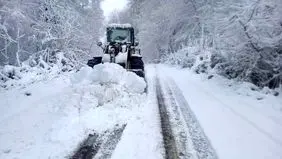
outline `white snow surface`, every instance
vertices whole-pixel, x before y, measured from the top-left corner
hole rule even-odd
[[[226,159],[264,159],[268,158],[275,159],[282,159],[282,106],[281,89],[279,96],[274,96],[272,90],[267,89],[259,90],[254,89],[256,87],[248,83],[240,83],[232,80],[228,80],[216,75],[212,79],[208,80],[208,75],[206,74],[198,75],[188,69],[173,68],[165,65],[159,65],[157,70],[160,77],[171,79],[175,82],[182,92],[192,110],[198,119],[205,133],[211,142],[212,145],[215,149],[219,158]]]
[[[274,96],[272,90],[266,89],[260,90],[250,84],[228,80],[216,75],[208,81],[207,74],[198,75],[187,69],[172,68],[166,65],[146,65],[146,76],[147,86],[144,80],[133,73],[125,71],[120,65],[105,63],[92,68],[84,67],[77,72],[69,72],[59,75],[57,71],[51,71],[49,75],[41,70],[34,70],[19,74],[20,79],[8,81],[11,86],[4,88],[0,88],[0,159],[18,158],[25,159],[50,158],[65,158],[72,154],[82,140],[92,132],[100,133],[113,128],[118,124],[126,124],[122,137],[112,154],[111,158],[118,159],[142,159],[146,158],[155,159],[160,159],[164,157],[164,150],[162,139],[159,113],[156,96],[156,76],[159,76],[160,80],[174,81],[180,89],[220,158],[237,159],[261,159],[265,158],[278,159],[282,158],[282,106],[281,89],[279,96]],[[13,71],[14,68],[7,67],[5,72]],[[147,95],[143,90],[147,87]]]
[[[120,142],[113,154],[113,158],[139,158],[143,158],[147,156],[152,156],[152,158],[162,158],[162,138],[160,134],[160,128],[159,121],[156,116],[157,107],[152,98],[144,93],[146,85],[144,80],[133,73],[125,71],[121,66],[114,64],[102,64],[94,67],[94,69],[86,67],[75,73],[73,72],[46,80],[38,81],[25,87],[17,87],[6,90],[2,89],[0,92],[0,104],[1,108],[0,121],[0,159],[6,159],[17,158],[26,159],[49,158],[64,158],[71,155],[88,134],[93,132],[100,133],[113,128],[118,124],[127,124]],[[126,148],[127,153],[123,153]]]

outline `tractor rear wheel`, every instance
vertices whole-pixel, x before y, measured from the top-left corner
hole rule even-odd
[[[130,63],[130,67],[132,68],[129,68],[134,70],[137,69],[142,69],[140,70],[144,71],[144,64],[142,60],[142,57],[137,57],[133,56],[132,58],[131,56]]]
[[[144,70],[144,62],[142,61],[142,57],[134,56],[133,55],[130,59],[130,68],[132,71],[133,72],[140,77],[144,78],[145,77]]]

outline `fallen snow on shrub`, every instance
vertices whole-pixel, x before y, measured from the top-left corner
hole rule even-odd
[[[200,52],[199,48],[195,47],[186,47],[174,53],[168,54],[163,57],[162,56],[161,62],[166,64],[177,65],[178,65],[184,68],[190,68],[194,66],[198,55],[200,54]]]
[[[31,84],[36,83],[42,81],[50,80],[55,77],[62,73],[61,69],[56,65],[47,69],[39,67],[31,67],[27,65],[23,65],[22,67],[19,67],[7,65],[0,69],[0,90],[4,88],[5,89],[7,90],[13,88],[22,87],[26,87],[30,85]]]
[[[54,79],[52,78],[58,77],[59,74],[69,74],[66,72],[70,72],[73,71],[78,64],[70,58],[65,56],[66,55],[62,52],[57,52],[55,56],[50,59],[48,63],[44,61],[42,56],[36,57],[31,58],[23,62],[22,63],[20,67],[10,65],[0,66],[0,89],[1,91],[3,87],[6,90],[13,88],[21,87],[25,87],[31,84],[44,81]]]

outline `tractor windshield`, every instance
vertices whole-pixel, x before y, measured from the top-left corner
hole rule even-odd
[[[131,33],[129,29],[117,28],[113,28],[115,29],[109,29],[108,32],[108,42],[114,42],[123,43],[127,43],[131,42],[131,35],[130,35]]]

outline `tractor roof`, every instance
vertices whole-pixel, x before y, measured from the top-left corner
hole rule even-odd
[[[123,29],[129,28],[133,28],[131,24],[119,24],[114,23],[110,24],[106,27],[109,28],[125,28]]]

